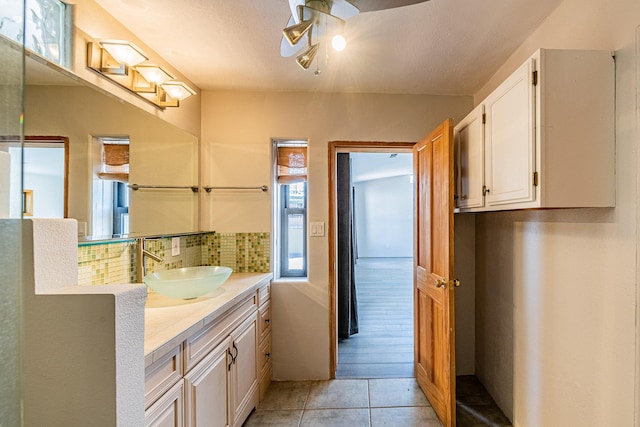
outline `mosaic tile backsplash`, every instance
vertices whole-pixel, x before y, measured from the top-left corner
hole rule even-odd
[[[270,272],[270,233],[203,233],[180,237],[180,255],[171,257],[171,237],[146,239],[145,248],[163,258],[163,262],[159,263],[147,258],[146,263],[147,273],[160,270],[203,265],[218,265],[230,267],[235,272]],[[136,253],[135,240],[83,244],[78,246],[79,285],[94,285],[132,283],[136,282],[135,259]]]

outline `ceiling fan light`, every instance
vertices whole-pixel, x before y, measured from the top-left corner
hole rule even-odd
[[[336,34],[332,39],[332,45],[333,49],[339,52],[343,51],[346,47],[346,40],[342,34]]]
[[[299,23],[288,27],[283,30],[283,35],[292,46],[294,45],[309,31],[313,24],[313,20],[308,20],[306,21],[302,21]]]
[[[307,50],[296,58],[296,62],[304,69],[308,69],[317,53],[319,46],[318,44],[315,44]]]

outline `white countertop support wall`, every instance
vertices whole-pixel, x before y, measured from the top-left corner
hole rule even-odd
[[[77,226],[75,220],[24,220],[23,225],[23,267],[25,342],[24,377],[25,391],[25,426],[58,425],[87,425],[136,426],[144,424],[144,355],[143,351],[145,287],[140,285],[116,285],[93,287],[77,287]]]

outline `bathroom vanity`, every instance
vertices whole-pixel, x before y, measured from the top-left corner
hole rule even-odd
[[[206,296],[191,300],[176,300],[154,293],[148,294],[145,310],[144,350],[145,358],[145,424],[149,426],[192,426],[205,424],[211,426],[241,426],[269,386],[272,370],[271,358],[270,295],[271,273],[233,273],[221,288]]]

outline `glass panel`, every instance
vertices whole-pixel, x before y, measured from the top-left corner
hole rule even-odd
[[[22,375],[20,337],[22,333],[21,312],[21,235],[20,212],[12,216],[10,210],[12,196],[9,190],[11,157],[7,147],[0,149],[0,326],[0,384],[0,424],[8,426],[22,426],[21,409],[22,389],[21,385]],[[0,139],[9,139],[22,141],[22,111],[24,51],[13,46],[5,39],[0,37]],[[0,31],[4,31],[10,23],[5,18],[6,11],[19,22],[23,21],[23,1],[0,1]],[[18,149],[13,156],[19,158],[13,173],[21,175],[22,150]],[[22,191],[18,191],[16,203],[22,203]]]
[[[65,58],[70,42],[65,25],[66,15],[65,4],[57,0],[26,0],[26,27],[23,23],[22,3],[14,0],[0,0],[0,34],[20,43],[24,43],[25,47],[50,60],[63,66],[67,66]]]
[[[288,185],[288,191],[289,189],[288,198],[288,208],[305,208],[306,200],[305,194],[305,190],[306,184],[303,182]]]
[[[287,270],[303,270],[305,265],[304,258],[304,226],[304,215],[300,214],[288,214],[287,219]]]

